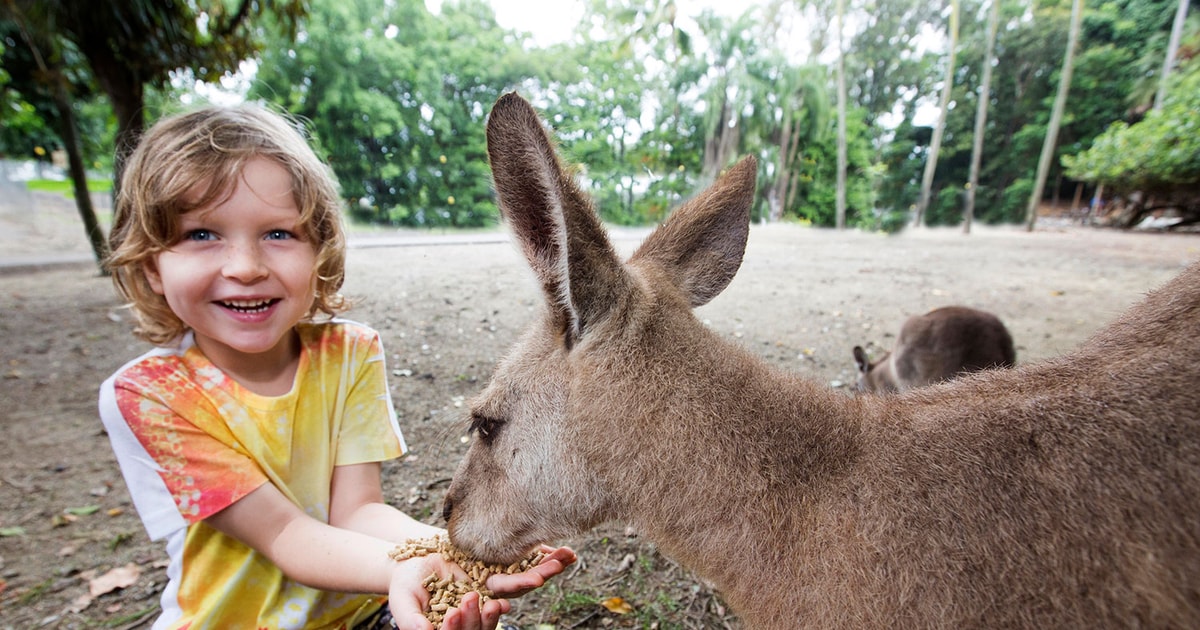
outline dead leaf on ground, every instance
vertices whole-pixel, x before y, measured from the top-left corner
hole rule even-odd
[[[112,591],[130,586],[136,583],[140,576],[141,570],[135,563],[130,563],[124,566],[112,569],[103,575],[89,581],[89,595],[94,598]]]
[[[82,594],[73,600],[69,608],[70,612],[78,614],[77,613],[81,612],[87,608],[92,603],[93,597],[87,594]]]
[[[601,605],[614,614],[622,615],[631,613],[633,610],[632,606],[621,597],[611,597],[601,602]]]

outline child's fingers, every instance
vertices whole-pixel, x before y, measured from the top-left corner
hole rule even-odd
[[[565,547],[553,548],[543,545],[542,551],[547,554],[543,559],[543,563],[549,560],[557,560],[565,567],[573,563],[578,559],[575,553],[572,549]]]
[[[478,593],[472,591],[465,594],[458,608],[448,611],[443,620],[442,630],[491,630],[497,626],[500,616],[511,609],[511,605],[505,600],[501,599],[482,602]]]
[[[433,625],[421,611],[413,612],[399,612],[395,606],[392,607],[393,625],[399,630],[433,630]]]
[[[545,581],[562,572],[565,568],[576,561],[577,557],[574,551],[567,547],[553,548],[543,546],[542,551],[547,554],[539,564],[521,573],[508,575],[502,574],[490,576],[487,581],[488,588],[498,595],[505,597],[517,597],[544,585]]]

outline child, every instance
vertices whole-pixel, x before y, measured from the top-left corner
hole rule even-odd
[[[108,267],[137,320],[135,335],[159,347],[120,368],[100,389],[100,413],[135,505],[152,539],[166,539],[169,580],[155,628],[388,628],[431,628],[421,612],[429,599],[420,582],[429,575],[466,577],[461,568],[436,555],[396,562],[387,556],[397,542],[442,533],[383,503],[380,462],[402,456],[406,449],[389,396],[380,335],[365,326],[333,317],[347,307],[339,292],[343,279],[345,243],[335,180],[295,126],[282,116],[257,106],[211,107],[164,119],[149,130],[128,160],[116,206]],[[569,548],[548,549],[549,559],[522,574],[490,577],[488,587],[502,596],[516,596],[537,587],[575,560]],[[446,617],[443,628],[493,628],[511,605],[503,598],[482,603],[474,593]]]

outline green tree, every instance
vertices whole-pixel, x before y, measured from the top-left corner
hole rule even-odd
[[[1174,208],[1181,211],[1180,226],[1200,222],[1200,206],[1196,202],[1196,191],[1200,189],[1200,123],[1195,115],[1200,109],[1200,58],[1193,58],[1171,76],[1167,94],[1161,107],[1148,112],[1143,120],[1132,124],[1119,120],[1093,141],[1090,148],[1077,154],[1064,156],[1063,161],[1069,175],[1088,182],[1105,183],[1115,195],[1128,200],[1119,224],[1125,226],[1135,225],[1145,215],[1158,209]]]
[[[1179,0],[1175,16],[1172,25],[1172,29],[1159,79],[1159,86],[1156,94],[1155,103],[1156,108],[1161,107],[1166,95],[1168,80],[1173,69],[1188,10],[1189,0]]]
[[[1065,109],[1074,67],[1074,56],[1080,32],[1082,15],[1082,0],[1072,0],[1071,23],[1059,81],[1059,86],[1038,164],[1036,178],[1026,213],[1026,229],[1032,231],[1036,220],[1037,208],[1041,200],[1051,161],[1054,157],[1054,150],[1058,140],[1058,133]]]
[[[106,246],[87,193],[81,143],[73,109],[72,89],[96,84],[107,97],[117,122],[114,180],[119,183],[124,153],[135,145],[145,126],[145,87],[166,85],[175,70],[188,69],[202,80],[214,80],[237,69],[239,63],[253,53],[261,41],[259,31],[251,25],[254,19],[271,12],[279,17],[280,24],[291,25],[304,14],[304,0],[243,0],[232,7],[219,0],[210,2],[141,0],[81,3],[68,0],[7,0],[0,8],[0,19],[9,33],[20,33],[20,43],[29,48],[28,67],[23,69],[42,84],[57,113],[59,135],[68,154],[76,201],[98,262],[106,256]],[[5,58],[10,74],[19,70],[8,63],[23,57]]]
[[[848,155],[846,121],[847,100],[845,59],[846,55],[843,40],[845,28],[845,0],[837,0],[837,38],[837,64],[836,71],[837,93],[837,146],[836,169],[835,226],[838,230],[845,228],[846,208],[846,184]]]
[[[275,102],[288,111],[308,120],[317,145],[331,164],[358,218],[397,225],[470,227],[495,222],[497,215],[491,194],[484,135],[484,119],[491,105],[506,87],[520,83],[523,63],[520,50],[500,29],[489,6],[480,0],[443,3],[441,16],[432,16],[420,0],[353,0],[313,0],[309,19],[292,45],[277,45],[266,51],[249,96]]]
[[[945,72],[938,109],[938,118],[933,129],[933,135],[927,155],[922,179],[920,196],[915,210],[914,225],[919,226],[924,225],[925,212],[928,206],[942,140],[946,125],[955,73],[955,61],[959,38],[959,0],[951,0],[951,10],[948,28],[949,40],[945,65]]]
[[[966,188],[963,216],[963,234],[969,233],[975,212],[975,199],[979,181],[979,174],[983,150],[983,142],[986,132],[990,90],[994,53],[999,21],[999,12],[1000,0],[991,0],[987,25],[986,50],[982,62],[982,77],[977,100],[975,125],[972,137],[972,148],[969,178]]]

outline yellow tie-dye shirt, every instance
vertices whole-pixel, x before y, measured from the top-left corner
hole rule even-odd
[[[135,505],[152,540],[167,539],[169,582],[162,596],[163,611],[154,628],[271,628],[349,628],[381,608],[383,597],[323,592],[289,581],[275,565],[256,551],[202,522],[265,483],[272,483],[313,518],[328,523],[332,472],[335,466],[390,460],[406,452],[388,391],[383,350],[376,331],[345,320],[297,326],[302,348],[293,389],[278,397],[260,396],[244,388],[209,362],[187,334],[178,347],[155,349],[121,368],[101,387],[100,412]]]

